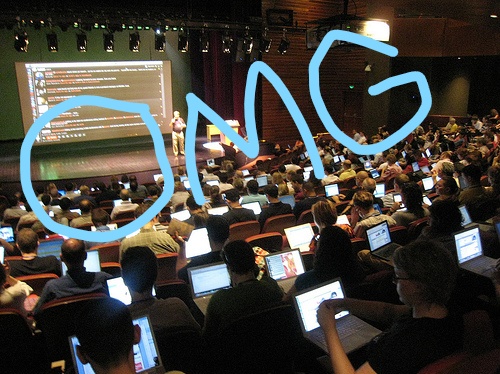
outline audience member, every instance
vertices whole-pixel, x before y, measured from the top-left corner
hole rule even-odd
[[[247,186],[248,195],[243,196],[241,202],[241,204],[249,203],[257,201],[260,205],[262,207],[268,204],[268,199],[267,201],[266,196],[259,194],[259,186],[257,181],[253,179],[252,179],[247,182],[246,188]]]
[[[177,209],[184,209],[186,200],[191,196],[189,192],[188,193],[183,183],[179,181],[174,183],[174,192],[170,200],[171,208],[172,206],[173,211],[177,211]]]
[[[401,173],[394,178],[393,187],[394,185],[394,190],[395,191],[386,193],[381,199],[384,205],[382,206],[387,207],[391,207],[394,202],[394,194],[399,194],[401,191],[401,187],[406,183],[410,182],[408,175]]]
[[[90,189],[89,187],[85,185],[81,185],[79,188],[80,194],[72,199],[75,206],[77,206],[82,200],[86,199],[90,201],[92,203],[93,207],[97,207],[97,203],[94,197],[90,195]]]
[[[13,195],[10,199],[10,207],[5,209],[3,213],[3,220],[10,219],[20,218],[22,216],[27,214],[28,212],[24,209],[21,208],[21,203],[18,197]]]
[[[437,201],[443,201],[448,200],[452,201],[458,205],[458,200],[459,188],[454,178],[449,176],[443,176],[435,185],[435,189],[437,196],[433,201],[433,203]]]
[[[122,189],[120,193],[121,202],[120,205],[115,205],[110,215],[110,217],[113,221],[119,213],[126,212],[135,211],[136,209],[139,205],[130,201],[130,197],[129,192],[127,189]]]
[[[398,175],[402,173],[402,171],[401,167],[396,164],[396,157],[394,154],[390,154],[386,156],[387,165],[385,169],[384,169],[382,173],[381,178],[385,181],[393,179]]]
[[[303,212],[307,210],[311,209],[312,205],[318,201],[325,198],[317,196],[314,186],[311,182],[305,182],[302,187],[305,198],[297,202],[293,208],[293,212],[297,219],[298,219]]]
[[[228,182],[229,177],[228,172],[224,171],[222,172],[220,172],[219,176],[220,184],[219,182],[219,187],[220,193],[223,193],[228,190],[234,188],[234,186]]]
[[[343,162],[343,169],[340,174],[339,176],[339,180],[342,181],[356,176],[356,173],[354,169],[352,169],[352,162],[348,159]]]
[[[27,315],[27,312],[24,306],[24,302],[33,290],[29,285],[16,279],[10,275],[10,271],[8,263],[4,264],[6,265],[0,264],[0,310],[6,308],[14,309],[21,313],[26,319]]]
[[[185,222],[197,228],[205,227],[207,220],[209,216],[207,212],[203,210],[201,206],[197,204],[194,197],[190,196],[186,201],[186,206],[190,213],[190,217],[183,222]]]
[[[239,202],[240,196],[236,189],[232,189],[225,192],[226,202],[229,207],[229,211],[223,214],[223,217],[227,220],[230,225],[235,223],[256,220],[256,217],[252,209],[243,208]]]
[[[354,227],[354,236],[366,239],[366,229],[386,220],[389,226],[395,226],[396,222],[392,217],[382,214],[373,208],[373,195],[367,191],[359,191],[354,194],[353,201],[354,206],[351,212],[351,226]]]
[[[329,165],[325,165],[324,168],[325,177],[321,180],[322,185],[324,186],[330,184],[332,184],[340,181],[339,177],[334,174],[334,170],[333,166]]]
[[[109,224],[110,219],[109,215],[104,209],[100,208],[92,209],[91,215],[91,219],[93,224],[98,232],[105,232],[110,231],[110,227],[106,226]],[[85,248],[88,250],[94,246],[103,244],[105,243],[99,242],[85,241]]]
[[[82,199],[84,200],[81,200],[78,206],[81,212],[80,216],[71,220],[70,225],[72,227],[78,228],[79,227],[87,225],[92,224],[92,220],[91,213],[93,207],[92,203],[88,200],[86,199]]]
[[[59,223],[66,226],[69,226],[71,221],[76,218],[80,217],[80,214],[77,212],[72,212],[71,209],[73,205],[73,203],[70,199],[66,197],[62,197],[60,200],[59,207],[60,208],[55,215],[55,220]]]
[[[402,202],[407,210],[400,210],[401,206],[400,202],[394,202],[388,213],[396,222],[397,226],[403,226],[408,227],[411,222],[429,215],[428,209],[422,206],[423,202],[422,192],[419,186],[414,182],[409,182],[402,185],[401,192]]]
[[[267,219],[274,216],[285,214],[290,214],[293,212],[290,204],[286,204],[282,202],[278,199],[278,187],[274,185],[266,185],[264,189],[265,196],[269,202],[268,206],[263,208],[259,216],[259,222],[262,229]]]

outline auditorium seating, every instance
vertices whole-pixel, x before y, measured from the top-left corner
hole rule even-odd
[[[256,246],[260,247],[269,252],[277,252],[282,250],[283,246],[283,239],[282,235],[278,232],[268,232],[247,237],[245,240],[253,247]]]

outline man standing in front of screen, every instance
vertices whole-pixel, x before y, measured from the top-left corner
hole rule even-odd
[[[173,153],[177,158],[178,154],[184,155],[184,137],[183,130],[186,126],[185,122],[180,116],[179,111],[174,111],[174,116],[170,123],[170,127],[172,127],[172,131]]]

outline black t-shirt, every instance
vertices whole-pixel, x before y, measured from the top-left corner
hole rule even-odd
[[[250,221],[252,220],[256,220],[256,217],[253,211],[249,209],[243,208],[230,209],[230,210],[222,215],[227,221],[228,221],[229,225],[240,222]]]
[[[39,274],[44,273],[53,273],[61,277],[61,262],[55,256],[51,256],[41,257],[36,256],[30,260],[25,260],[13,261],[9,262],[10,270],[10,275],[14,277],[29,275]]]
[[[259,220],[261,228],[264,226],[265,221],[269,218],[274,216],[286,214],[290,214],[292,213],[292,209],[290,204],[286,204],[280,201],[280,202],[268,204],[270,205],[266,208],[263,208],[259,216]]]
[[[398,374],[407,374],[416,373],[425,366],[461,349],[463,340],[463,324],[461,318],[451,315],[443,319],[423,318],[414,318],[407,316],[400,319],[387,331],[373,340],[368,349],[368,361],[373,370],[379,374],[393,373]]]

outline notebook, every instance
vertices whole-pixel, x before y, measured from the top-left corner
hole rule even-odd
[[[270,254],[264,257],[266,264],[267,271],[270,277],[277,281],[285,293],[288,292],[295,282],[296,277],[305,271],[301,255],[299,250],[293,250],[291,251],[286,251]]]
[[[291,249],[298,249],[302,252],[306,252],[310,250],[309,245],[314,235],[312,227],[310,223],[306,223],[304,224],[295,226],[283,229],[284,231]]]
[[[367,241],[368,241],[370,248],[371,254],[378,257],[388,261],[392,261],[392,257],[396,249],[400,247],[400,245],[393,243],[390,236],[390,232],[389,227],[387,221],[383,221],[366,230]]]
[[[211,250],[210,244],[208,236],[207,229],[205,228],[200,228],[192,231],[188,239],[185,243],[185,248],[186,258],[189,258],[201,255],[210,252]]]
[[[110,230],[116,230],[118,227],[116,223],[111,223],[106,225]],[[91,231],[97,231],[96,226],[91,226]]]
[[[254,201],[256,202],[252,202],[243,204],[240,205],[244,208],[252,210],[256,216],[260,215],[261,211],[262,211],[260,203],[258,201]]]
[[[424,191],[427,191],[425,192],[432,190],[434,187],[434,182],[432,177],[426,177],[428,178],[423,178],[422,181]]]
[[[12,243],[15,241],[13,227],[1,227],[0,230],[0,238],[10,243]]]
[[[52,256],[56,256],[58,258],[60,257],[61,247],[64,241],[63,237],[58,239],[42,240],[39,243],[37,252],[40,257]]]
[[[214,293],[222,289],[231,288],[231,280],[225,263],[217,263],[198,267],[188,268],[188,272],[193,298],[194,301],[203,314],[206,314],[207,307],[211,297]]]
[[[180,221],[184,221],[190,218],[191,216],[191,215],[189,210],[186,209],[178,212],[172,213],[171,212],[170,216],[172,219],[175,218]]]
[[[222,215],[230,210],[228,206],[222,206],[220,207],[212,208],[207,210],[207,213],[210,215]]]
[[[292,208],[292,210],[295,205],[295,199],[293,195],[284,195],[277,198],[283,203],[291,205]]]
[[[128,288],[125,284],[122,277],[112,278],[107,280],[107,284],[108,288],[109,296],[116,299],[120,301],[126,305],[130,305],[132,301],[130,292]],[[156,297],[156,292],[154,286],[152,289],[152,295]]]
[[[497,260],[483,255],[482,246],[480,236],[479,226],[475,226],[459,232],[454,235],[459,266],[461,268],[479,275],[487,277],[492,277]]]
[[[376,184],[376,189],[374,195],[374,197],[380,198],[384,196],[385,196],[385,184],[383,183],[378,183],[380,184]]]
[[[331,184],[325,186],[325,191],[326,197],[330,197],[334,196],[339,195],[339,189],[338,184]]]
[[[133,320],[133,325],[139,325],[141,329],[141,338],[139,343],[133,346],[135,369],[137,373],[142,373],[147,374],[152,373],[165,374],[165,369],[162,364],[157,343],[153,331],[148,315]],[[94,372],[90,364],[83,364],[79,359],[77,355],[76,348],[79,343],[76,336],[70,336],[69,340],[75,372],[77,374],[93,374]]]
[[[101,271],[99,252],[98,250],[94,250],[90,251],[87,251],[87,258],[84,263],[84,266],[88,272],[97,272]],[[62,262],[61,261],[62,275],[66,275],[67,269],[66,263]]]
[[[344,291],[340,279],[338,278],[333,280],[305,290],[298,293],[294,296],[294,302],[304,336],[313,343],[328,353],[324,333],[317,320],[317,311],[322,301],[337,298],[344,298]],[[367,344],[375,337],[379,335],[381,331],[351,314],[347,311],[341,311],[335,315],[337,330],[345,352],[349,353]]]

